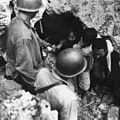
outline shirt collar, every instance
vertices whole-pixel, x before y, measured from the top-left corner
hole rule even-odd
[[[97,38],[101,38],[100,34],[97,34]]]
[[[52,70],[52,76],[56,79],[57,79],[62,82],[66,84],[67,85],[69,85],[69,83],[65,80],[60,77]]]
[[[31,25],[21,18],[19,14],[17,17],[17,18],[22,21],[23,21],[23,22],[28,28],[33,30],[34,31],[36,30],[32,27],[31,26]]]

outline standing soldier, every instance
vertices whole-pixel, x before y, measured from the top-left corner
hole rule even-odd
[[[32,92],[32,89],[31,89],[34,84],[36,77],[37,74],[39,70],[43,65],[42,51],[41,50],[42,41],[38,36],[36,33],[36,31],[32,28],[30,24],[30,20],[34,17],[41,7],[42,5],[42,1],[40,0],[17,0],[16,2],[18,11],[18,15],[12,20],[8,28],[7,47],[7,53],[6,51],[7,59],[7,63],[8,61],[7,67],[7,71],[9,71],[9,75],[11,76],[13,80],[21,84],[23,88],[28,90]]]

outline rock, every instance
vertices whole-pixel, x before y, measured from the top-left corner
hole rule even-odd
[[[58,112],[56,111],[52,111],[49,103],[45,100],[41,98],[37,98],[37,97],[33,95],[28,92],[26,92],[23,90],[19,90],[19,91],[12,95],[11,95],[6,99],[1,102],[0,107],[0,119],[3,120],[7,120],[5,119],[10,120],[58,120]]]
[[[5,79],[1,82],[2,86],[2,87],[7,94],[10,95],[14,94],[15,93],[22,88],[21,85],[12,80],[7,80]]]
[[[119,107],[116,106],[112,106],[109,110],[107,117],[108,117],[107,120],[119,120]]]
[[[58,120],[58,112],[55,110],[51,111],[51,107],[49,103],[45,100],[41,100],[40,104],[41,112],[41,120]]]

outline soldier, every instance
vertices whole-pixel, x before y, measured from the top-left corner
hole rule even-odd
[[[42,5],[42,1],[40,0],[17,0],[16,2],[18,11],[18,15],[12,20],[8,28],[7,47],[7,53],[6,51],[7,59],[7,71],[9,71],[9,74],[13,80],[21,84],[24,89],[29,90],[32,92],[32,87],[34,84],[36,77],[37,74],[39,70],[43,65],[44,62],[42,56],[42,51],[41,47],[43,43],[42,44],[42,40],[37,36],[36,31],[32,28],[30,24],[30,20],[34,17],[41,7]]]
[[[51,104],[52,109],[56,109],[59,113],[59,120],[77,120],[77,107],[78,103],[77,102],[77,98],[76,94],[72,91],[70,81],[69,83],[69,79],[71,79],[77,76],[78,75],[82,74],[82,72],[86,69],[87,65],[87,61],[86,60],[78,49],[68,48],[59,53],[56,60],[55,67],[52,72],[47,68],[41,68],[37,76],[36,83],[35,81],[35,86],[37,89],[42,88],[46,87],[44,86],[52,85],[57,83],[59,84],[55,85],[40,95]],[[86,86],[86,82],[82,82],[82,86]]]

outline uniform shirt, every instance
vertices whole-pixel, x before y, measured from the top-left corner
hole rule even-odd
[[[41,43],[39,38],[35,32],[31,27],[29,24],[28,24],[18,15],[10,24],[8,29],[7,46],[7,52],[6,52],[8,64],[7,70],[8,68],[13,78],[16,78],[18,74],[27,82],[31,84],[35,81],[36,77],[36,75],[40,67],[42,66],[43,62],[41,53],[41,49],[40,45]]]
[[[47,100],[50,104],[52,109],[57,110],[59,114],[59,120],[77,120],[77,97],[75,93],[70,89],[68,85],[62,84],[51,88],[43,93],[44,94],[41,94],[42,97]],[[35,83],[35,87],[37,88],[41,88],[47,86],[56,82],[65,82],[65,81],[61,79],[58,75],[53,72],[50,72],[49,69],[45,68],[41,68],[38,74],[37,73],[37,78]]]

